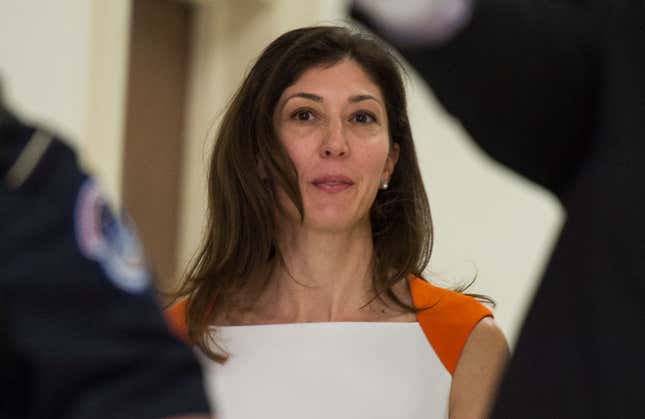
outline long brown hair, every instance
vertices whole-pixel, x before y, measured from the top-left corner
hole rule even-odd
[[[280,185],[298,209],[302,220],[304,211],[295,168],[276,135],[273,124],[273,111],[282,93],[306,70],[316,65],[331,65],[345,58],[354,59],[380,88],[385,101],[391,143],[399,143],[400,156],[387,190],[380,190],[371,209],[370,216],[374,246],[373,287],[379,297],[385,296],[410,312],[417,309],[401,301],[392,288],[410,274],[421,276],[428,263],[432,249],[432,225],[429,205],[418,164],[410,127],[401,65],[389,50],[379,42],[362,33],[343,27],[321,26],[298,29],[285,33],[270,44],[261,54],[230,103],[217,134],[210,164],[208,199],[208,222],[203,244],[185,276],[177,297],[187,296],[186,322],[189,337],[211,359],[222,362],[226,357],[210,348],[211,338],[208,328],[221,315],[254,302],[264,288],[281,255],[277,246],[276,209],[279,203],[270,182]]]

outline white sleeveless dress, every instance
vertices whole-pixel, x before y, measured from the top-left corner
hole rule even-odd
[[[448,417],[448,401],[452,377],[431,347],[419,323],[330,322],[326,323],[311,323],[218,327],[214,333],[217,339],[231,355],[226,363],[219,364],[203,358],[209,397],[219,419],[281,418],[285,419],[443,419]]]
[[[416,315],[417,322],[400,323],[356,322],[305,323],[218,327],[211,330],[215,339],[231,356],[223,365],[201,356],[210,400],[215,408],[218,419],[250,419],[254,418],[283,419],[448,419],[449,396],[452,379],[461,352],[474,326],[483,318],[493,314],[473,298],[436,287],[412,275],[408,282],[413,303],[421,309]],[[190,343],[185,318],[187,301],[183,300],[166,311],[169,325],[179,337]]]

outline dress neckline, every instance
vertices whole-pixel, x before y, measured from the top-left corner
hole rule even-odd
[[[235,329],[270,328],[282,328],[313,327],[334,327],[345,326],[349,327],[372,326],[386,326],[388,327],[396,325],[415,325],[420,327],[419,323],[416,319],[413,321],[402,321],[398,322],[394,321],[389,322],[385,321],[329,321],[307,322],[279,323],[252,324],[244,325],[217,325],[209,326],[209,329],[215,329],[220,330],[227,329],[231,330]]]

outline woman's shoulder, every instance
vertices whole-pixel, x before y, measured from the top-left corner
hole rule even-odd
[[[435,286],[420,278],[413,276],[409,278],[410,294],[415,305],[419,310],[416,315],[418,321],[430,344],[448,371],[453,374],[465,344],[473,331],[484,319],[490,318],[482,328],[488,329],[488,323],[494,324],[491,311],[474,298],[460,293]]]
[[[188,329],[186,323],[186,314],[187,300],[185,299],[176,302],[166,309],[164,311],[166,321],[171,331],[178,337],[185,342],[189,342],[190,341],[188,333]]]
[[[479,319],[492,315],[491,311],[480,302],[474,298],[465,294],[436,286],[416,276],[410,276],[408,280],[412,300],[416,306],[422,309],[421,312],[426,316],[430,316],[435,317],[440,316],[449,317],[453,321],[462,321],[474,317]],[[452,314],[460,314],[456,318],[452,318]]]

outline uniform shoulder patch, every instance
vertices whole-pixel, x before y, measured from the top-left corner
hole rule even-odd
[[[79,189],[74,216],[76,240],[81,253],[87,258],[98,263],[101,267],[109,280],[120,289],[129,293],[139,293],[145,291],[150,285],[150,273],[147,267],[142,247],[132,227],[132,223],[125,214],[122,218],[116,217],[102,195],[93,179],[87,178]]]

